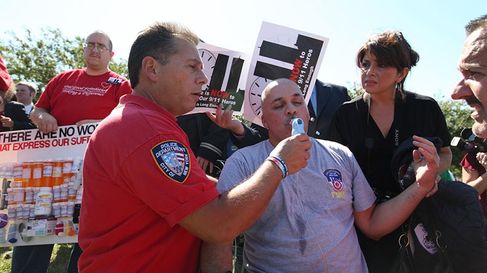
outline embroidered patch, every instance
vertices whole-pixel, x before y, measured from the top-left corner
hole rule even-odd
[[[169,178],[175,181],[180,183],[184,183],[187,178],[189,174],[190,168],[190,158],[188,150],[184,145],[176,141],[164,141],[154,146],[151,150],[152,155],[156,163],[163,173]]]
[[[327,179],[329,183],[329,184],[333,190],[332,194],[331,192],[332,197],[339,198],[344,198],[345,196],[344,185],[343,183],[341,174],[339,170],[333,169],[328,169],[323,172],[323,173]]]

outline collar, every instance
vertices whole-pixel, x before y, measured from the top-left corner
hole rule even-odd
[[[167,117],[176,122],[176,117],[171,113],[164,108],[153,102],[141,96],[130,94],[126,94],[120,98],[120,105],[124,105],[133,104],[137,105],[145,109],[158,112]]]

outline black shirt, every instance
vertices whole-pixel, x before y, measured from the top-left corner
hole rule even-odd
[[[368,102],[361,97],[356,98],[342,105],[335,114],[328,138],[345,145],[352,151],[369,183],[380,199],[386,195],[392,197],[400,192],[399,185],[394,180],[391,168],[392,155],[401,142],[414,135],[425,137],[439,137],[443,142],[443,146],[449,146],[451,139],[444,116],[435,99],[409,92],[405,92],[404,98],[397,94],[395,101],[394,120],[388,133],[385,138],[369,113]],[[363,235],[359,236],[362,249],[369,267],[369,271],[373,273],[388,271],[398,250],[397,238],[401,231],[397,231],[379,241],[370,240]]]

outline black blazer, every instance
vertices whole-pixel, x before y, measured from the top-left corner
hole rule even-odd
[[[13,126],[12,130],[36,129],[36,127],[31,121],[29,117],[25,112],[23,104],[13,101],[12,101],[5,104],[5,109],[2,115],[11,118],[13,121]],[[0,131],[9,131],[9,128],[3,127],[0,123]]]
[[[333,116],[336,111],[342,104],[350,99],[346,88],[342,86],[326,83],[316,80],[315,86],[317,99],[317,115],[315,112],[310,101],[308,105],[308,109],[310,114],[310,119],[308,127],[308,135],[315,138],[321,139],[325,139],[329,129]]]

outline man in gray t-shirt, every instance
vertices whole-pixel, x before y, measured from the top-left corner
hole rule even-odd
[[[226,192],[245,181],[251,176],[264,161],[269,160],[282,170],[283,180],[274,194],[267,208],[258,220],[245,232],[244,263],[244,272],[367,272],[367,268],[357,240],[354,224],[370,237],[379,238],[396,228],[406,219],[421,200],[434,187],[439,161],[434,145],[425,139],[415,138],[419,151],[415,151],[416,162],[420,162],[420,154],[427,161],[417,165],[417,183],[395,198],[380,205],[375,206],[375,196],[351,152],[346,147],[334,142],[313,139],[307,166],[294,174],[286,176],[286,163],[272,155],[274,145],[291,134],[290,120],[296,116],[305,121],[305,132],[309,115],[300,89],[293,81],[282,79],[269,83],[262,95],[263,123],[269,131],[269,140],[238,150],[228,159],[222,172],[217,187],[220,192]],[[202,272],[216,272],[231,269],[231,253],[229,245],[213,245],[204,243],[202,250]]]

